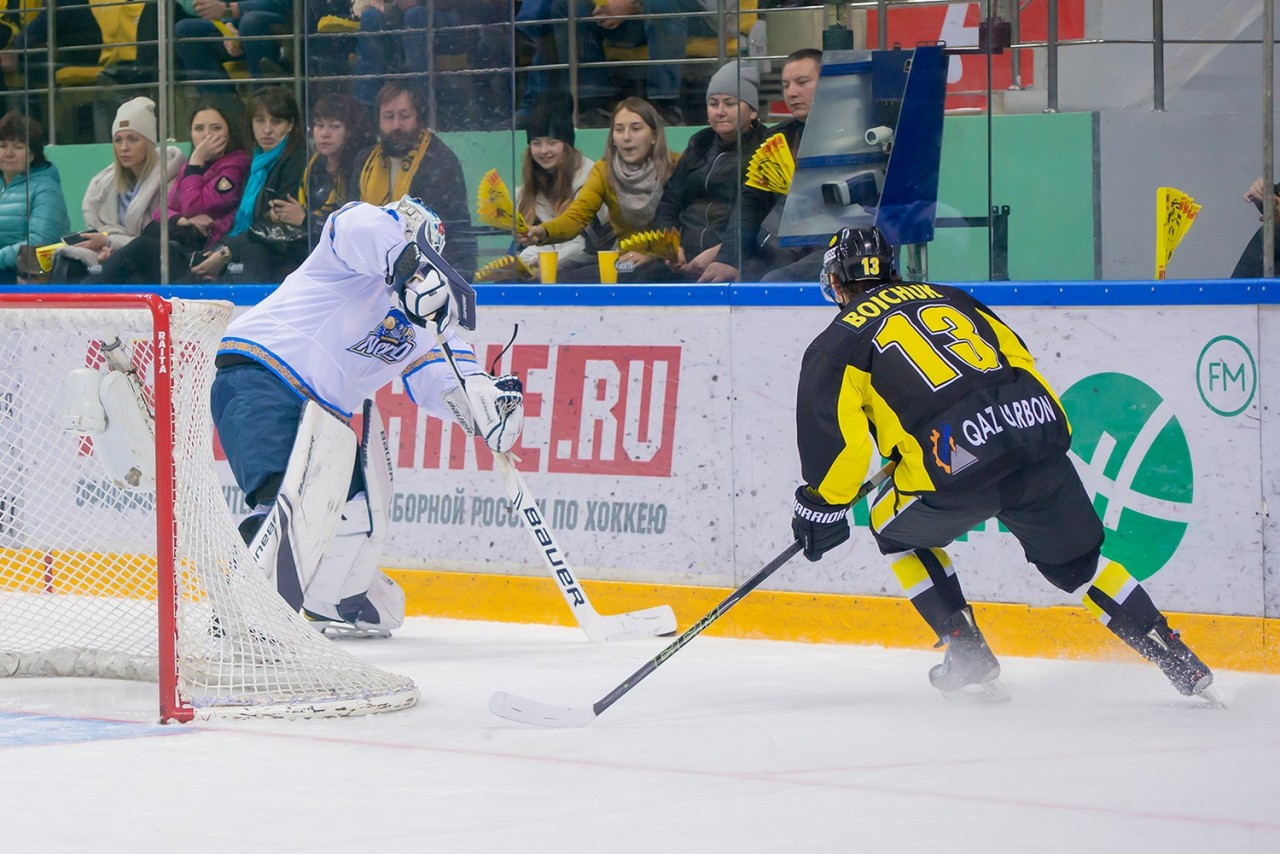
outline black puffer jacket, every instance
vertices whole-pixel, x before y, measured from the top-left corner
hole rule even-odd
[[[678,227],[686,259],[690,259],[705,250],[722,242],[724,233],[736,216],[734,212],[744,183],[746,166],[755,150],[767,136],[766,128],[756,120],[744,131],[739,140],[725,143],[708,127],[692,136],[664,190],[655,215],[655,226],[660,229]]]

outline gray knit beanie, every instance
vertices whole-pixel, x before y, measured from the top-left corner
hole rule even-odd
[[[734,60],[724,65],[711,77],[707,90],[707,98],[717,95],[730,95],[749,105],[753,109],[758,111],[758,96],[759,74],[755,66],[750,61]]]

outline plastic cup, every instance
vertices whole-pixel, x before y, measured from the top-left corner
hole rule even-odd
[[[35,249],[37,261],[41,270],[46,273],[50,272],[53,264],[54,255],[58,249],[66,245],[63,241],[62,242],[39,247]]]
[[[558,260],[558,254],[557,250],[551,249],[541,249],[538,256],[539,263],[540,281],[545,284],[555,283],[556,279]]]
[[[618,251],[603,250],[598,252],[599,276],[601,284],[613,284],[617,283],[617,263],[619,255]]]

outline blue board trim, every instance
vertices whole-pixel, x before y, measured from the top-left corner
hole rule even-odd
[[[1280,304],[1280,283],[1262,279],[1193,280],[972,282],[940,282],[962,288],[991,306],[1123,306]],[[751,283],[747,284],[523,285],[480,284],[476,286],[481,313],[485,305],[520,306],[629,306],[677,307],[698,306],[808,306],[824,304],[816,283]],[[253,305],[275,290],[271,285],[177,285],[147,289],[136,286],[4,287],[4,293],[126,293],[153,292],[165,297],[227,300],[239,305]]]
[[[889,155],[882,152],[864,152],[858,153],[819,155],[798,158],[795,169],[799,170],[847,166],[855,166],[874,165],[889,162]]]

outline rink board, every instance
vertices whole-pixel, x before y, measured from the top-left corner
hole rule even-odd
[[[789,538],[789,498],[799,480],[794,431],[796,373],[804,347],[831,316],[825,307],[612,307],[486,306],[475,344],[492,359],[519,321],[520,335],[500,367],[525,376],[528,405],[520,466],[577,573],[587,578],[657,584],[735,587],[785,546]],[[1275,495],[1275,475],[1261,413],[1280,390],[1260,384],[1267,356],[1259,337],[1274,310],[1255,306],[1085,307],[1004,307],[996,309],[1028,342],[1042,372],[1063,399],[1075,433],[1074,459],[1108,528],[1107,555],[1129,565],[1168,610],[1274,617],[1278,599],[1263,559],[1265,495]],[[378,395],[397,461],[393,524],[386,564],[504,574],[538,574],[540,557],[514,515],[486,455],[455,428],[420,415],[394,386]],[[969,595],[975,600],[1044,606],[1077,603],[1041,580],[1011,536],[992,522],[951,549]],[[865,532],[815,565],[796,560],[769,583],[776,590],[873,596],[896,593],[896,583]]]
[[[481,288],[480,329],[468,335],[488,367],[519,324],[519,336],[496,368],[521,374],[528,391],[520,467],[575,572],[582,578],[640,593],[612,610],[687,599],[692,617],[705,598],[739,585],[790,541],[790,497],[799,479],[794,430],[796,376],[804,348],[832,317],[811,286],[691,288]],[[1280,321],[1264,287],[1222,282],[1104,283],[975,285],[972,289],[1024,337],[1073,422],[1075,461],[1109,532],[1104,554],[1127,564],[1168,612],[1244,618],[1260,640],[1280,613],[1275,555],[1280,535],[1265,509],[1277,493],[1274,403],[1280,396],[1275,364]],[[411,613],[438,613],[441,601],[470,603],[478,620],[527,613],[524,598],[504,595],[540,579],[551,604],[530,613],[565,617],[533,542],[514,514],[488,452],[456,426],[425,416],[395,382],[378,393],[396,465],[392,528],[383,563],[406,578]],[[859,602],[856,621],[867,622],[870,610],[901,605],[898,585],[864,529],[816,565],[797,559],[769,579],[769,590],[809,597],[809,609]],[[950,548],[970,599],[1019,607],[1079,609],[1078,601],[1044,583],[1010,535],[990,523]],[[194,293],[172,288],[178,297],[218,296],[251,305],[266,289],[242,288]],[[233,511],[244,511],[226,465],[218,465]],[[796,637],[845,636],[818,619]],[[865,506],[854,513],[856,526],[866,528]]]

